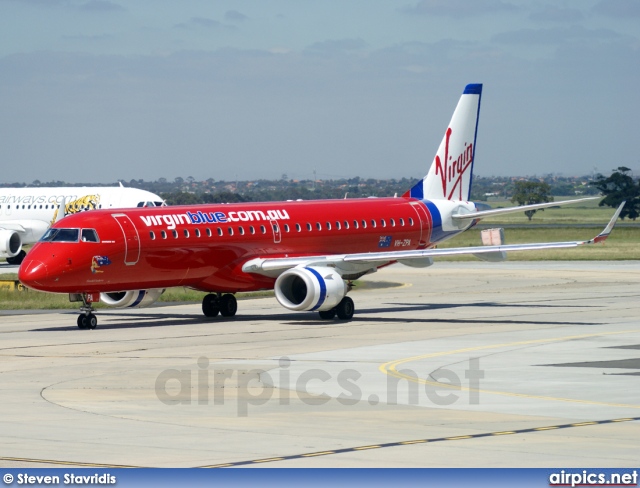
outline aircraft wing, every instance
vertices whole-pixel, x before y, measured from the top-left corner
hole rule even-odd
[[[19,223],[21,221],[0,221],[0,229],[5,230],[9,230],[17,232],[25,233],[28,229],[24,226]]]
[[[414,250],[406,251],[393,251],[334,255],[293,257],[289,258],[256,258],[246,262],[241,269],[245,272],[261,274],[274,277],[291,268],[298,266],[331,266],[348,271],[355,271],[354,266],[360,269],[375,268],[396,261],[424,260],[429,258],[446,256],[494,254],[515,251],[521,251],[566,248],[570,248],[602,242],[609,236],[626,202],[622,202],[603,231],[591,240],[581,241],[553,242],[490,246],[480,246],[456,248]]]

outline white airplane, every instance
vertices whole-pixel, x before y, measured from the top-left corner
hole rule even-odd
[[[162,198],[148,191],[132,188],[126,188],[121,185],[117,187],[61,187],[39,188],[0,188],[0,258],[5,258],[9,264],[20,264],[26,254],[22,246],[35,243],[40,239],[52,224],[66,215],[89,210],[99,209],[164,206]],[[64,212],[58,211],[64,202]]]

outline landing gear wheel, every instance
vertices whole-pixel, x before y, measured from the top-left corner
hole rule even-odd
[[[341,320],[351,320],[354,314],[355,308],[353,300],[349,297],[344,297],[341,301],[336,307],[337,316]]]
[[[97,326],[97,319],[95,315],[91,313],[87,314],[89,315],[83,314],[79,314],[77,321],[77,326],[81,329],[95,329]]]
[[[320,318],[323,319],[329,320],[333,319],[336,315],[336,308],[332,308],[332,309],[324,311],[320,311],[319,314]]]
[[[213,294],[209,294],[204,297],[202,303],[202,308],[203,314],[207,317],[216,317],[220,312],[218,296]]]
[[[26,255],[26,251],[22,250],[15,256],[6,258],[7,263],[11,265],[17,265],[21,264],[23,260]]]
[[[78,317],[77,322],[77,326],[81,329],[86,329],[88,328],[87,323],[87,319],[85,314],[80,314]]]
[[[97,319],[95,315],[90,313],[86,318],[87,325],[89,329],[96,329],[97,325]]]
[[[231,317],[236,315],[237,309],[237,303],[236,299],[233,295],[229,294],[225,294],[220,298],[219,303],[219,309],[222,316],[227,317]]]

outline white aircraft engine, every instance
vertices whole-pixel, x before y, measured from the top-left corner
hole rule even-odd
[[[22,241],[20,236],[17,231],[9,230],[0,230],[0,255],[5,256],[12,257],[17,256],[20,252],[22,248]]]
[[[148,290],[138,290],[118,292],[101,293],[100,298],[102,302],[111,307],[118,308],[139,308],[148,307],[158,300],[160,296],[164,293],[165,289],[152,289]]]
[[[334,308],[346,294],[348,290],[347,285],[335,269],[326,267],[296,267],[286,271],[279,276],[275,284],[275,293],[277,301],[285,308],[296,311],[325,311]]]

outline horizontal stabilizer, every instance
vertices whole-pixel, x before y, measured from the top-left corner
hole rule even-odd
[[[550,202],[514,207],[486,210],[465,214],[456,214],[452,215],[452,220],[479,219],[506,214],[531,210],[535,210],[587,201],[602,198],[599,196],[596,197],[589,197],[571,200],[554,202]]]

